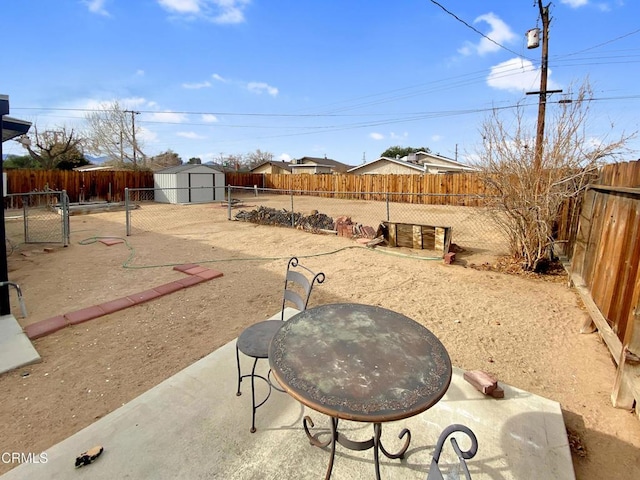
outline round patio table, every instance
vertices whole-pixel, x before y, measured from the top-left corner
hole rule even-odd
[[[379,451],[389,458],[403,458],[411,439],[410,431],[404,428],[398,438],[405,438],[405,443],[399,452],[393,453],[387,451],[380,441],[382,423],[404,419],[425,411],[438,402],[446,392],[451,381],[452,369],[448,353],[436,336],[425,327],[402,314],[376,306],[349,303],[324,305],[305,310],[284,323],[272,341],[269,352],[269,360],[273,375],[286,392],[308,407],[331,417],[331,439],[323,442],[311,434],[309,428],[314,426],[310,417],[306,416],[303,421],[305,432],[313,445],[321,447],[331,446],[331,455],[325,479],[330,479],[334,459],[336,442],[352,450],[374,449],[374,460],[376,479],[380,479],[379,466]],[[338,432],[338,419],[374,423],[374,436],[367,441],[353,441]]]

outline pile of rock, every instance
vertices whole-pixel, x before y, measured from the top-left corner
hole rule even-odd
[[[263,225],[272,225],[290,227],[292,226],[296,228],[312,232],[318,232],[322,230],[334,230],[334,222],[332,218],[328,216],[315,211],[306,216],[298,212],[291,212],[284,209],[278,210],[272,208],[261,206],[256,209],[251,211],[242,210],[235,214],[235,219]]]

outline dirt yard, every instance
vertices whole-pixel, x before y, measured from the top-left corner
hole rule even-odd
[[[472,267],[495,259],[472,249],[459,253],[456,263],[450,266],[407,249],[367,248],[350,239],[226,220],[226,210],[217,205],[143,207],[155,231],[137,232],[123,243],[109,247],[96,241],[101,236],[124,237],[124,215],[121,211],[71,217],[71,245],[45,254],[42,245],[20,245],[9,257],[9,279],[22,286],[29,317],[19,320],[24,325],[132,294],[185,276],[171,268],[173,264],[195,263],[222,271],[224,276],[80,325],[68,328],[33,342],[43,362],[0,375],[0,452],[41,452],[98,419],[236,337],[247,326],[278,311],[286,260],[295,254],[310,268],[323,271],[328,279],[315,290],[311,305],[330,302],[359,302],[391,308],[424,324],[444,342],[454,365],[466,369],[479,369],[494,373],[498,380],[560,402],[573,447],[574,466],[577,479],[640,478],[640,420],[630,412],[612,408],[610,398],[615,373],[614,362],[597,334],[580,335],[579,330],[587,315],[576,293],[568,287],[566,279],[549,280],[485,271]],[[327,213],[318,199],[308,199],[308,209]],[[12,311],[18,318],[21,313],[12,291]],[[0,463],[0,474],[12,467]],[[342,214],[357,216],[353,210]]]

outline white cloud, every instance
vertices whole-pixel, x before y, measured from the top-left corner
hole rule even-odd
[[[141,97],[129,97],[131,98],[126,98],[118,100],[121,107],[131,109],[135,107],[148,106],[153,106],[156,102],[148,102],[145,98]]]
[[[207,81],[203,81],[205,82],[195,83],[184,83],[183,82],[182,87],[186,89],[198,89],[211,87],[211,83]]]
[[[197,134],[197,133],[189,131],[190,132],[177,132],[176,135],[184,138],[193,139],[203,139],[207,137],[205,137]]]
[[[212,77],[214,79],[221,82],[226,83],[229,81],[227,80],[218,74],[213,74]]]
[[[571,7],[572,8],[578,8],[587,5],[589,2],[589,0],[560,0],[560,3],[565,4]]]
[[[396,134],[395,132],[391,132],[390,134],[390,138],[394,140],[404,140],[408,139],[409,135],[408,132],[404,132],[401,134]]]
[[[144,143],[152,143],[156,141],[158,137],[157,133],[150,130],[137,124],[136,125],[136,137],[141,139]]]
[[[274,97],[278,95],[278,89],[263,82],[250,82],[247,84],[247,88],[251,93],[261,94],[265,92]]]
[[[157,0],[159,5],[170,13],[183,16],[186,20],[198,19],[202,19],[219,24],[236,24],[245,22],[244,11],[251,0]]]
[[[503,44],[512,42],[516,37],[507,24],[491,12],[480,16],[475,19],[473,23],[485,22],[489,24],[492,29],[485,35],[497,43],[492,42],[483,36],[478,43],[474,44],[470,42],[466,42],[464,46],[457,51],[464,55],[470,55],[474,53],[481,55],[499,50],[501,48],[495,43]]]
[[[200,0],[158,0],[158,3],[164,8],[169,11],[181,14],[195,14],[200,13]]]
[[[202,121],[206,122],[207,123],[213,123],[218,122],[218,119],[215,115],[211,114],[203,114],[202,117]]]
[[[141,69],[139,69],[137,70],[135,75],[138,76],[143,76],[145,75],[145,71]]]
[[[279,160],[282,161],[286,162],[290,162],[292,158],[289,154],[285,153],[284,153],[279,156]]]
[[[491,71],[487,78],[487,84],[493,88],[515,92],[520,92],[538,88],[540,83],[540,70],[534,66],[529,60],[514,58],[491,67]],[[551,68],[548,71],[547,89],[559,89],[558,85],[549,78],[551,75]]]
[[[149,114],[145,120],[153,121],[157,122],[166,123],[183,123],[186,119],[185,114],[168,111],[162,112],[156,112]]]
[[[441,141],[443,137],[440,135],[436,134],[431,136],[431,140],[434,142],[438,142]]]
[[[83,3],[87,6],[90,12],[101,15],[106,16],[110,16],[109,12],[105,9],[105,4],[108,0],[85,0]]]
[[[375,140],[381,140],[385,138],[383,134],[375,132],[373,132],[369,134],[369,137]]]

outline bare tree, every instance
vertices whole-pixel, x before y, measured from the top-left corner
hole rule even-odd
[[[148,162],[150,168],[155,171],[174,166],[182,165],[183,161],[178,154],[169,149],[165,152],[159,154],[150,158]]]
[[[86,115],[88,130],[86,136],[91,139],[90,148],[94,154],[107,156],[111,162],[123,165],[129,164],[137,169],[140,164],[146,165],[146,156],[143,151],[143,145],[136,133],[135,118],[137,112],[125,109],[116,101],[110,104],[101,104],[99,109]]]
[[[273,161],[274,157],[273,153],[267,151],[263,151],[257,148],[254,152],[249,153],[244,157],[247,163],[247,167],[250,169],[263,163]]]
[[[543,146],[543,154],[539,165],[534,158],[534,150],[536,126],[526,124],[523,107],[519,106],[512,121],[504,121],[495,110],[480,127],[484,145],[477,151],[477,166],[490,190],[496,194],[490,205],[490,212],[509,240],[510,252],[522,265],[525,270],[539,271],[552,256],[553,230],[561,206],[566,199],[579,196],[594,177],[602,163],[627,152],[626,144],[637,134],[622,134],[611,142],[605,138],[595,141],[587,135],[588,120],[592,92],[588,80],[579,88],[573,100],[559,103],[548,121]]]
[[[67,131],[66,127],[61,127],[55,130],[38,131],[35,127],[33,138],[20,143],[27,149],[30,155],[44,170],[55,170],[62,161],[71,164],[84,162],[83,147],[85,143],[84,139],[78,136],[73,129]]]

